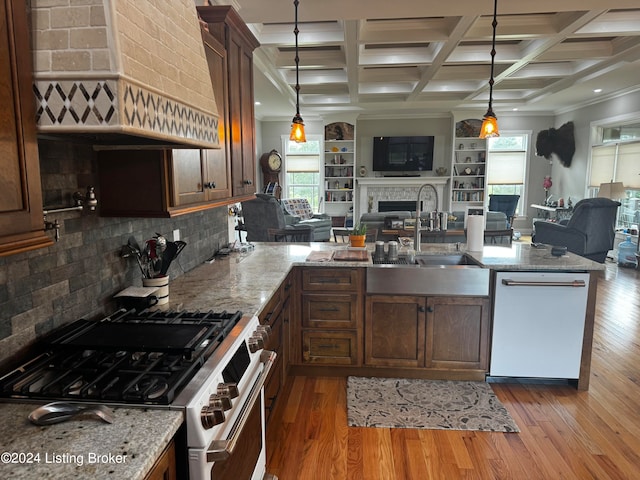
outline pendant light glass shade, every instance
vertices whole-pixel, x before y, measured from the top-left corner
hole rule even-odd
[[[489,95],[489,101],[488,110],[484,116],[479,136],[481,139],[500,136],[496,116],[492,109],[494,77],[494,72],[495,56],[496,52],[495,47],[496,39],[497,17],[497,0],[494,0],[494,12],[492,25],[493,29],[491,59],[491,70],[489,84],[490,88]]]
[[[496,137],[500,136],[496,116],[490,109],[483,118],[483,122],[481,127],[480,132],[479,138],[483,139],[485,138]]]
[[[295,18],[295,25],[294,29],[295,41],[295,53],[296,75],[296,113],[292,121],[290,136],[290,140],[299,143],[306,143],[306,137],[304,127],[304,123],[299,111],[299,93],[300,89],[299,80],[299,65],[298,42],[298,36],[299,32],[298,27],[298,8],[299,0],[294,0]]]
[[[303,120],[301,116],[297,113],[292,120],[291,131],[289,139],[298,143],[306,143],[306,138]]]

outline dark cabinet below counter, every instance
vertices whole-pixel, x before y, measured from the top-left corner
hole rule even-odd
[[[464,297],[368,295],[366,299],[364,349],[366,366],[416,368],[433,373],[434,377],[451,378],[483,379],[488,368],[490,301],[487,297]]]

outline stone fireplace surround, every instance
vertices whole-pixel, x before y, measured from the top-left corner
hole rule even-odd
[[[358,192],[357,219],[364,213],[373,212],[378,212],[378,201],[410,201],[415,203],[420,186],[427,183],[432,184],[438,192],[438,210],[443,211],[445,188],[448,177],[366,177],[357,179]],[[423,189],[421,197],[423,210],[433,210],[435,206],[435,197],[431,189]],[[368,207],[371,200],[371,209]]]

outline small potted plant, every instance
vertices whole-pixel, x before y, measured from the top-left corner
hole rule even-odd
[[[349,234],[350,244],[353,247],[365,247],[366,232],[367,228],[366,224],[361,223],[356,225],[355,225]]]

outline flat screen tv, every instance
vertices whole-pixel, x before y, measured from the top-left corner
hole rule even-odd
[[[373,148],[373,171],[400,172],[405,172],[428,171],[433,169],[434,136],[390,136],[386,137],[374,137]]]

